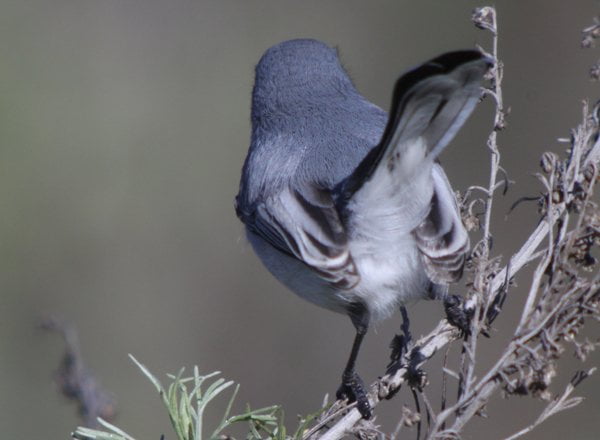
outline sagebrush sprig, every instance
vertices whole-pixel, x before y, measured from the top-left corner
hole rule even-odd
[[[230,414],[239,389],[239,385],[219,377],[220,372],[215,372],[202,376],[196,366],[193,370],[193,377],[183,377],[184,369],[181,369],[177,375],[168,375],[171,382],[166,389],[157,378],[142,364],[130,355],[131,359],[153,384],[167,410],[172,426],[178,440],[189,440],[218,439],[229,438],[223,432],[237,423],[248,423],[248,434],[246,438],[250,440],[268,438],[283,440],[287,438],[280,407],[275,405],[254,410],[247,408],[246,412],[235,415]],[[73,438],[80,440],[135,440],[132,436],[100,418],[99,422],[111,432],[80,427],[72,434]],[[205,437],[204,414],[205,410],[214,399],[233,386],[235,386],[226,405],[220,423],[210,431],[209,435]]]

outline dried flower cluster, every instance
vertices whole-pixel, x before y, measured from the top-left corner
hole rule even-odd
[[[540,199],[540,210],[544,220],[551,225],[546,248],[542,252],[529,293],[528,303],[515,336],[515,348],[511,360],[506,362],[500,372],[505,390],[510,393],[532,393],[548,399],[547,386],[556,373],[554,362],[565,350],[565,343],[573,344],[578,357],[583,360],[598,343],[577,339],[586,318],[600,319],[600,280],[597,275],[591,276],[590,272],[597,260],[592,256],[593,248],[600,244],[600,211],[597,204],[591,199],[594,184],[598,181],[598,112],[600,108],[596,106],[591,116],[584,110],[584,122],[573,132],[567,158],[562,162],[554,154],[544,153],[541,164],[544,174],[537,174],[545,189],[544,194]]]
[[[581,44],[582,48],[590,48],[594,46],[596,39],[600,38],[600,19],[597,17],[594,18],[594,23],[582,31],[582,39]],[[591,78],[596,81],[600,79],[600,59],[595,64],[590,67],[589,73]]]
[[[593,47],[595,40],[600,37],[600,20],[596,17],[593,24],[583,29],[582,33],[582,37],[581,46],[584,48],[588,48]]]

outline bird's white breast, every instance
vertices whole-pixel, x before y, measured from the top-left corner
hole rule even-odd
[[[429,281],[425,273],[412,231],[421,223],[429,211],[433,188],[431,173],[433,162],[426,157],[426,146],[423,140],[419,138],[412,141],[410,149],[398,147],[384,158],[372,176],[353,197],[348,207],[350,214],[347,225],[350,253],[357,267],[361,280],[349,295],[360,298],[368,307],[374,319],[384,318],[395,311],[398,305],[429,296]],[[395,153],[398,149],[405,152],[400,161]]]
[[[387,317],[395,311],[399,305],[405,304],[427,296],[429,282],[422,265],[420,254],[411,236],[404,239],[396,237],[396,240],[386,243],[382,243],[374,249],[372,243],[356,241],[350,243],[351,253],[361,278],[359,284],[347,295],[360,300],[366,304],[371,313],[373,320],[379,320]]]

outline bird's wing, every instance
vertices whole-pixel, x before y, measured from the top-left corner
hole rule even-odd
[[[484,75],[492,65],[492,60],[479,51],[468,50],[447,53],[429,61],[401,76],[396,82],[389,119],[381,141],[363,160],[352,174],[342,185],[340,200],[347,201],[368,182],[372,179],[380,165],[385,164],[391,171],[400,169],[402,174],[421,167],[419,161],[427,159],[433,161],[454,136],[472,112],[481,94],[481,85]],[[425,151],[414,154],[415,146]]]
[[[426,218],[413,232],[418,247],[421,252],[423,262],[427,275],[432,282],[438,284],[445,284],[457,281],[462,273],[466,253],[469,248],[469,237],[463,225],[455,196],[443,170],[439,164],[434,164],[432,171],[434,187],[433,196],[431,200],[431,208]]]
[[[247,227],[277,249],[300,260],[312,269],[322,278],[338,289],[350,289],[356,285],[360,278],[349,250],[346,232],[341,222],[330,192],[311,185],[306,185],[297,189],[287,188],[259,203],[252,214],[244,216],[243,220]]]

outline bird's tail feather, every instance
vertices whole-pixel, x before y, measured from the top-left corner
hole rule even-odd
[[[491,59],[478,51],[468,50],[447,53],[431,60],[404,74],[396,82],[389,119],[380,143],[367,155],[352,174],[342,184],[339,201],[346,202],[372,178],[379,167],[385,166],[393,173],[410,178],[413,170],[419,170],[423,161],[433,161],[449,143],[472,112],[481,94],[481,84],[485,74],[493,64]]]

